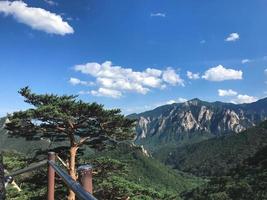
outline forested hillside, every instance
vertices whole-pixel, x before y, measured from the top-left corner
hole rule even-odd
[[[227,174],[223,176],[213,177],[208,184],[183,194],[183,199],[188,200],[251,200],[267,200],[267,146],[266,146],[260,150],[253,156],[247,159],[243,162],[239,166],[235,168],[230,170]]]
[[[265,121],[258,126],[249,129],[243,132],[236,134],[215,138],[198,143],[178,148],[164,148],[158,151],[154,156],[166,164],[171,165],[173,168],[192,173],[196,175],[204,176],[222,175],[226,174],[229,170],[237,166],[263,148],[267,145],[267,122]]]

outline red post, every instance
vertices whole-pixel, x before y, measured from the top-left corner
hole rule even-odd
[[[48,189],[47,200],[54,200],[55,186],[55,172],[53,168],[48,164]],[[55,162],[55,158],[56,156],[54,152],[49,152],[48,155],[48,161],[52,161]]]
[[[92,166],[90,165],[83,165],[79,167],[78,166],[78,170],[79,180],[83,187],[86,191],[92,194],[93,192],[92,174]]]

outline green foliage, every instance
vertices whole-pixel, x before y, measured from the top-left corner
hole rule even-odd
[[[39,177],[46,177],[45,171],[43,170],[39,170],[32,173],[26,173],[22,175],[15,177],[16,182],[22,190],[21,192],[20,192],[10,184],[8,185],[7,190],[7,199],[12,200],[17,200],[40,199],[45,199],[46,191],[46,184],[41,180],[46,180],[42,178]],[[24,167],[28,166],[28,159],[23,155],[18,153],[12,152],[4,152],[3,156],[5,169],[9,172],[24,168]]]
[[[184,193],[183,196],[185,200],[192,200],[190,199],[199,200],[213,200],[217,199],[228,200],[262,200],[267,199],[267,146],[266,146],[260,150],[253,156],[249,158],[237,167],[231,170],[226,176],[216,177],[212,178],[207,184],[201,187],[194,189],[190,192]]]
[[[33,170],[35,171],[25,173],[21,175],[14,177],[15,181],[22,191],[19,192],[11,183],[7,187],[7,199],[10,200],[43,200],[47,199],[47,171],[46,167],[38,169]],[[5,151],[3,155],[5,168],[8,172],[12,172],[25,167],[29,166],[29,161],[33,160],[19,153],[13,152],[9,152]],[[63,185],[62,180],[57,177],[56,180],[56,188],[55,188],[57,199],[64,199],[66,192],[66,187]]]
[[[159,153],[155,153],[155,157],[159,159],[165,163],[177,169],[195,174],[195,175],[206,176],[222,175],[226,174],[229,170],[239,165],[246,159],[254,155],[260,149],[267,145],[267,131],[266,126],[267,122],[263,122],[259,126],[251,128],[245,131],[238,134],[231,135],[215,138],[198,143],[182,147],[176,148],[168,148],[159,150]]]
[[[126,180],[124,177],[118,176],[114,175],[116,176],[111,176],[109,177],[100,184],[97,186],[101,188],[101,192],[102,193],[96,194],[100,196],[100,199],[127,199],[127,197],[133,198],[137,200],[146,199],[179,199],[178,195],[165,193],[165,192],[158,191],[150,187],[145,187],[139,184],[137,184],[131,181]]]
[[[129,196],[134,199],[180,199],[179,194],[185,190],[196,187],[203,183],[203,180],[171,169],[158,161],[144,154],[141,148],[139,147],[127,144],[120,144],[117,148],[110,151],[105,151],[92,156],[85,157],[78,162],[83,163],[93,163],[95,171],[94,180],[95,194],[100,199],[116,199],[124,199]]]
[[[10,151],[8,152],[3,152],[3,158],[4,168],[9,171],[11,170],[15,170],[24,168],[27,164],[27,159],[21,154]]]

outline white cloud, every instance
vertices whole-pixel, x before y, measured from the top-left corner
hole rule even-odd
[[[44,0],[44,2],[45,2],[51,6],[57,6],[59,4],[57,2],[50,0]]]
[[[200,78],[200,74],[198,73],[192,73],[191,71],[187,71],[187,76],[190,80],[191,79],[195,80]]]
[[[236,99],[234,99],[230,102],[237,104],[250,103],[254,102],[258,100],[257,98],[253,96],[243,95],[239,94]]]
[[[173,100],[173,99],[166,102],[166,104],[180,103],[182,103],[188,101],[187,99],[183,98],[179,97],[181,98],[176,99],[178,100]]]
[[[184,80],[180,78],[179,74],[176,73],[175,70],[169,67],[164,71],[163,70],[163,74],[162,79],[166,82],[172,85],[179,85],[184,86]]]
[[[100,88],[97,90],[92,90],[91,93],[92,95],[97,96],[102,96],[107,97],[118,98],[122,96],[122,93],[119,91],[106,88]]]
[[[156,108],[157,107],[162,106],[168,104],[178,103],[182,103],[188,101],[187,99],[183,98],[179,98],[176,100],[171,100],[164,102],[156,103],[152,103],[148,105],[137,106],[133,107],[129,107],[122,109],[125,110],[129,115],[129,113],[133,113],[144,112],[146,110],[151,110]]]
[[[69,83],[75,86],[76,85],[78,85],[91,86],[95,84],[92,82],[83,81],[77,78],[70,77],[72,78],[69,79]]]
[[[109,60],[101,64],[97,63],[87,63],[82,65],[78,65],[74,66],[74,70],[78,71],[85,74],[92,76],[96,78],[96,82],[100,87],[115,90],[122,92],[129,91],[138,93],[143,94],[147,94],[152,88],[156,88],[163,89],[169,85],[184,85],[184,81],[180,78],[179,74],[176,73],[174,69],[170,68],[170,67],[165,70],[161,70],[150,68],[145,69],[147,70],[141,71],[135,71],[130,68],[124,68],[120,66],[114,66]]]
[[[265,69],[264,72],[267,76],[267,69]]]
[[[206,42],[206,40],[202,40],[201,39],[200,44],[205,44]]]
[[[225,68],[221,65],[214,67],[207,70],[202,77],[204,79],[211,81],[217,81],[234,80],[238,80],[242,79],[243,72],[240,70],[229,69]]]
[[[170,100],[165,103],[167,104],[172,104],[177,102],[174,100]]]
[[[167,16],[165,15],[167,14],[163,13],[157,12],[159,13],[151,13],[150,16],[153,17],[163,17],[163,18]]]
[[[227,90],[219,89],[218,91],[218,95],[221,96],[234,96],[238,94],[237,92],[231,89]]]
[[[240,38],[239,34],[237,33],[232,33],[224,40],[228,42],[233,42],[239,40]]]
[[[183,98],[179,97],[181,98],[178,98],[177,103],[182,103],[188,101],[187,99]]]
[[[47,33],[53,34],[57,34],[62,35],[75,33],[73,29],[67,22],[63,21],[62,17],[61,16],[54,13],[52,13],[42,8],[30,7],[25,3],[21,1],[0,1],[0,13],[2,13],[8,16],[8,15],[12,16],[19,22],[25,24],[29,26],[33,29],[43,31]]]
[[[240,62],[243,64],[251,62],[253,60],[248,59],[244,59]]]

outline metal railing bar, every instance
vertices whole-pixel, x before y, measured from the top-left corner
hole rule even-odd
[[[52,161],[48,161],[48,164],[53,167],[53,168],[56,172],[62,179],[65,184],[73,191],[80,200],[98,200],[95,197],[86,191],[84,189],[79,183],[75,181],[64,171],[59,167]]]
[[[36,169],[46,165],[47,164],[47,160],[42,160],[44,161],[40,161],[39,163],[34,164],[31,166],[27,167],[23,169],[22,169],[12,172],[5,176],[5,178],[12,177],[28,172]]]

